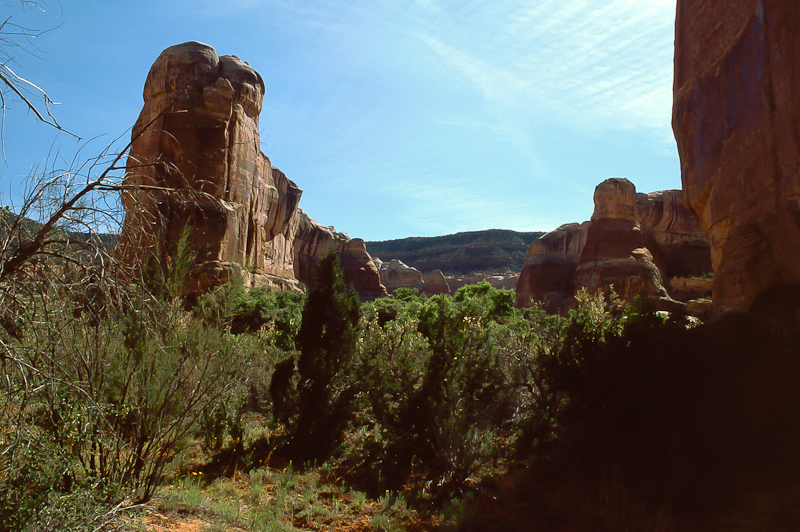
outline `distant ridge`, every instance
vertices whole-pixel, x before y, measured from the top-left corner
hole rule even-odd
[[[377,257],[386,262],[396,258],[426,274],[438,268],[448,275],[466,275],[472,273],[502,273],[509,270],[519,273],[523,267],[527,250],[531,243],[545,233],[541,232],[520,232],[509,230],[492,229],[481,231],[461,232],[449,235],[433,237],[412,237],[394,240],[366,242],[367,252],[373,257]]]

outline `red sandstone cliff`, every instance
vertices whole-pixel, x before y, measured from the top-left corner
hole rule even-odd
[[[133,130],[133,140],[124,183],[131,188],[122,197],[126,215],[120,246],[121,256],[134,272],[147,257],[169,261],[182,234],[188,226],[190,249],[195,253],[194,290],[202,290],[226,281],[232,264],[246,266],[254,283],[290,287],[312,281],[315,262],[333,246],[340,250],[345,276],[365,298],[385,294],[376,268],[372,264],[362,242],[316,223],[297,207],[302,193],[260,150],[259,119],[265,88],[261,75],[235,56],[218,56],[213,47],[192,41],[166,49],[151,67],[144,89],[144,107]]]
[[[711,270],[709,246],[692,214],[683,206],[680,191],[665,191],[637,195],[634,185],[626,179],[609,179],[597,186],[594,196],[595,208],[591,221],[580,224],[568,224],[542,236],[531,244],[517,287],[517,304],[524,305],[531,301],[548,301],[550,311],[563,310],[573,305],[575,292],[584,287],[592,291],[607,290],[611,285],[622,299],[629,301],[640,295],[672,307],[676,304],[674,300],[683,301],[708,295],[710,281],[699,277]]]
[[[715,313],[746,309],[758,295],[781,285],[800,283],[800,97],[800,46],[800,3],[794,0],[678,0],[677,7],[673,125],[680,157],[684,196],[709,238],[715,274],[714,293]]]

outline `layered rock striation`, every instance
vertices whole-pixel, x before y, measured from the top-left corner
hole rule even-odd
[[[702,276],[711,270],[709,245],[691,213],[682,204],[680,191],[664,191],[647,194],[636,193],[635,186],[626,179],[612,178],[598,185],[594,195],[595,208],[591,221],[564,225],[532,242],[517,285],[517,305],[527,305],[531,300],[546,302],[551,311],[565,310],[573,305],[575,293],[582,288],[607,291],[611,286],[622,299],[631,301],[638,295],[657,301],[665,307],[674,308],[678,301],[709,296],[710,280]]]
[[[516,288],[518,306],[526,305],[531,301],[546,302],[550,311],[567,308],[574,297],[574,276],[586,239],[589,221],[582,224],[573,223],[563,225],[539,238],[530,245]]]
[[[256,284],[298,289],[312,280],[316,261],[332,248],[340,250],[345,276],[365,298],[385,294],[377,271],[366,252],[364,242],[316,223],[297,206],[303,191],[270,162],[260,149],[259,120],[265,89],[263,77],[236,56],[219,56],[211,46],[191,41],[165,49],[151,68],[144,89],[144,106],[133,131],[122,200],[126,215],[120,242],[120,255],[131,273],[138,274],[151,257],[162,264],[175,259],[178,243],[184,235],[195,260],[190,291],[200,291],[225,282],[234,264],[246,267]]]
[[[800,283],[800,103],[800,46],[800,3],[786,0],[679,0],[677,4],[673,126],[679,150],[684,197],[709,238],[715,275],[714,290],[714,313],[744,310],[761,294],[785,285]]]
[[[531,242],[543,234],[539,232],[521,232],[492,229],[492,230],[464,232],[449,235],[433,237],[413,237],[387,241],[367,242],[367,248],[371,255],[382,257],[387,260],[396,259],[426,274],[440,268],[447,276],[457,277],[483,273],[489,275],[500,275],[509,270],[518,272],[522,268],[527,250]]]

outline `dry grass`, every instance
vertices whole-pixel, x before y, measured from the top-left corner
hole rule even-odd
[[[310,530],[319,531],[430,530],[440,524],[436,518],[422,516],[406,507],[401,499],[387,496],[376,501],[368,499],[363,493],[322,483],[318,472],[312,471],[300,474],[287,469],[282,471],[264,468],[245,473],[238,472],[231,478],[221,478],[207,484],[200,473],[192,474],[161,489],[141,518],[141,525],[148,531],[166,530],[184,532],[197,530],[218,531],[276,531]]]

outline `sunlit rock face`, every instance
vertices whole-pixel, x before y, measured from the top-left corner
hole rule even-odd
[[[423,274],[417,269],[409,266],[397,259],[393,259],[386,263],[378,259],[374,262],[379,269],[381,282],[390,293],[399,288],[416,288],[421,291],[424,283]]]
[[[714,313],[745,310],[758,295],[776,287],[800,282],[800,95],[800,3],[792,0],[677,0],[673,126],[679,149],[684,197],[710,239],[715,276],[714,291]]]
[[[233,263],[245,267],[254,283],[283,288],[299,288],[299,282],[310,283],[314,263],[332,246],[340,250],[349,275],[372,293],[382,293],[378,273],[361,254],[352,251],[349,236],[318,225],[297,207],[302,191],[268,160],[260,149],[259,120],[265,89],[263,77],[236,56],[219,56],[211,46],[191,41],[165,49],[152,66],[144,88],[144,106],[134,129],[124,185],[133,187],[122,195],[126,215],[119,255],[134,274],[150,256],[165,263],[172,259],[182,234],[188,230],[188,245],[195,257],[192,291],[200,291],[227,281]]]
[[[300,209],[299,222],[294,247],[295,274],[302,283],[309,284],[313,281],[316,271],[316,263],[333,248],[339,251],[345,282],[353,285],[363,300],[387,295],[385,287],[381,284],[378,269],[367,252],[364,241],[358,238],[352,240],[347,234],[335,231],[333,227],[327,227],[312,219]]]
[[[388,262],[383,262],[378,257],[372,260],[379,269],[382,284],[386,287],[387,291],[391,293],[400,288],[415,288],[421,293],[426,295],[453,294],[458,288],[471,284],[476,284],[485,280],[489,282],[493,287],[501,289],[514,289],[518,275],[513,271],[503,275],[492,275],[479,273],[457,276],[446,276],[441,270],[435,269],[425,275],[417,269],[409,266],[398,259],[393,259]]]
[[[583,287],[591,291],[607,291],[612,287],[623,300],[632,301],[637,295],[653,300],[668,308],[675,308],[679,301],[708,296],[711,282],[701,276],[710,270],[709,246],[692,215],[681,203],[681,191],[665,191],[637,195],[634,184],[626,179],[612,178],[598,185],[594,195],[595,209],[591,220],[582,224],[568,224],[542,236],[531,244],[517,287],[517,303],[522,306],[532,301],[545,302],[551,311],[561,311],[573,307],[575,293]]]
[[[654,264],[652,252],[647,247],[647,236],[636,219],[636,187],[626,179],[612,178],[597,185],[594,195],[594,211],[574,279],[575,288],[586,287],[589,291],[606,290],[612,287],[623,300],[631,300],[639,295],[652,299],[667,297],[661,273]]]

